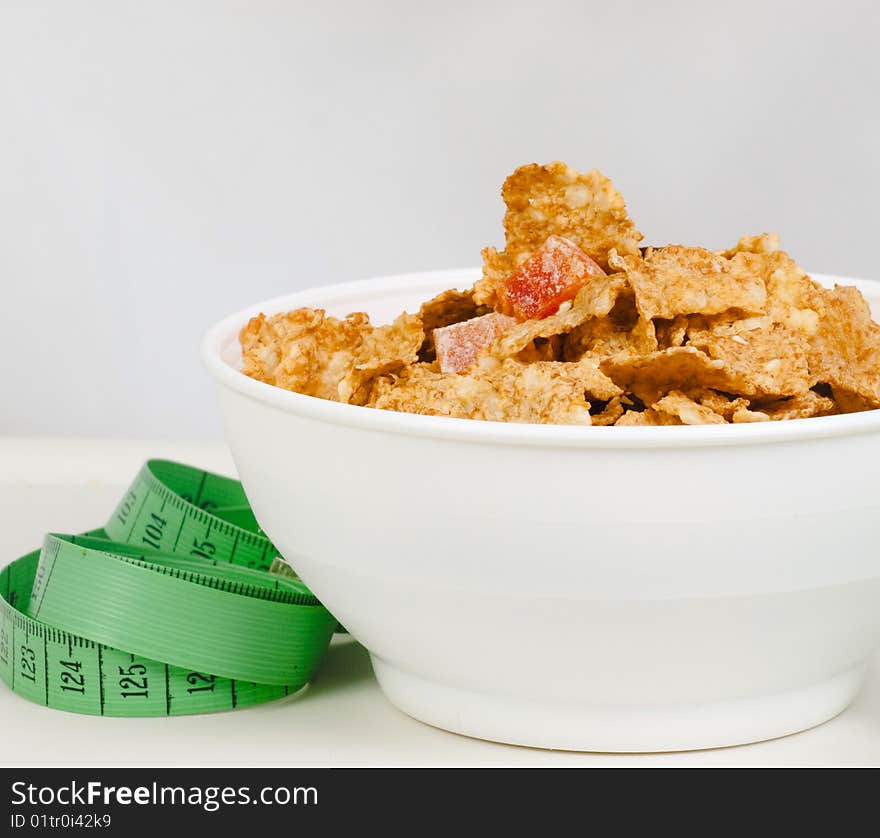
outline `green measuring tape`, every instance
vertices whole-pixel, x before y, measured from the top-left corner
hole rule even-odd
[[[313,677],[338,623],[283,561],[257,524],[239,481],[168,461],[146,462],[104,528],[76,536],[48,534],[41,549],[15,560],[0,572],[0,676],[16,693],[39,704],[68,711],[113,716],[180,715],[234,709],[276,699],[299,690]]]

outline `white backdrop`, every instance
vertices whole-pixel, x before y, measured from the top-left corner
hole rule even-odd
[[[194,437],[219,434],[211,388],[197,358],[198,338],[210,321],[251,302],[306,286],[398,271],[477,264],[482,245],[500,241],[500,182],[521,162],[563,159],[579,168],[599,167],[621,187],[647,243],[731,244],[741,233],[775,229],[802,263],[815,271],[880,277],[875,261],[880,137],[878,15],[870,2],[540,2],[248,2],[0,0],[0,323],[3,339],[0,433]]]

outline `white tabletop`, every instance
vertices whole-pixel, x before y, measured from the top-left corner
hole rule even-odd
[[[0,683],[0,721],[3,731],[2,764],[7,767],[46,766],[443,766],[715,766],[801,765],[880,766],[880,662],[877,658],[865,688],[848,710],[835,719],[812,730],[778,740],[741,747],[686,753],[647,755],[578,754],[513,747],[466,738],[426,726],[405,716],[384,699],[374,678],[366,652],[351,639],[335,640],[316,682],[300,695],[259,707],[215,715],[149,719],[98,718],[53,711],[24,701]],[[36,547],[46,531],[76,532],[102,524],[141,463],[149,457],[167,457],[233,475],[235,469],[223,444],[157,441],[0,439],[0,565]]]

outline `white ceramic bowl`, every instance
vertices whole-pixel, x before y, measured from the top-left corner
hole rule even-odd
[[[820,723],[842,711],[857,693],[869,655],[880,643],[880,488],[880,411],[776,423],[694,427],[624,428],[517,425],[409,415],[338,404],[273,388],[240,374],[237,333],[248,317],[310,304],[340,315],[364,309],[379,323],[449,287],[471,285],[475,269],[399,276],[316,289],[270,300],[233,315],[212,328],[203,342],[203,357],[217,384],[227,439],[257,519],[319,598],[369,651],[384,694],[401,710],[432,725],[481,738],[548,748],[609,751],[654,751],[705,748],[779,737]],[[857,283],[879,312],[880,285]]]

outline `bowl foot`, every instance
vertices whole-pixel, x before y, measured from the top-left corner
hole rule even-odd
[[[820,682],[783,693],[701,703],[650,705],[595,705],[494,695],[427,680],[372,656],[374,670],[385,696],[404,713],[435,727],[481,739],[540,748],[602,752],[652,752],[694,750],[744,744],[780,737],[816,726],[840,713],[853,700],[864,678],[865,665],[859,665]]]

